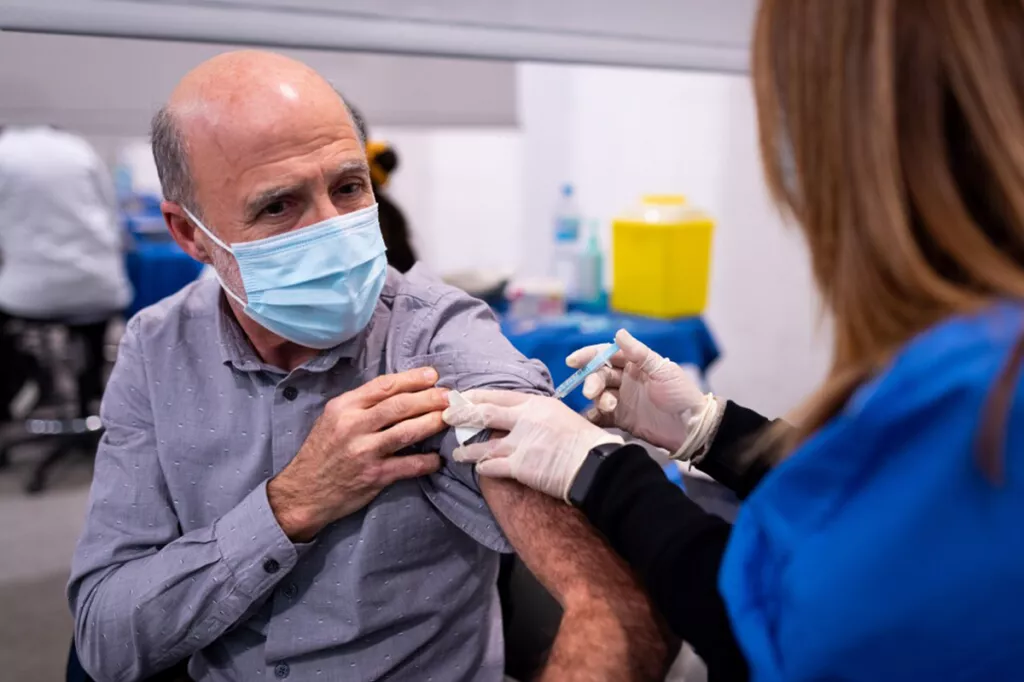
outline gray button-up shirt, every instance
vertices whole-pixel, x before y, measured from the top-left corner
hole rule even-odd
[[[261,362],[224,306],[217,282],[203,280],[131,319],[103,403],[102,418],[107,430],[98,452],[86,526],[73,561],[68,597],[75,615],[77,647],[86,668],[99,680],[138,680],[191,655],[190,674],[195,680],[408,680],[413,681],[500,680],[503,662],[500,620],[495,591],[498,552],[510,549],[483,500],[472,470],[449,459],[455,442],[451,431],[420,449],[441,452],[446,464],[437,475],[390,485],[364,510],[330,525],[309,545],[293,545],[280,529],[268,505],[265,482],[292,460],[328,400],[378,375],[428,365],[439,369],[441,385],[461,389],[484,386],[550,393],[550,379],[542,365],[527,360],[511,347],[485,305],[415,270],[405,277],[392,271],[371,322],[363,334],[287,373]]]

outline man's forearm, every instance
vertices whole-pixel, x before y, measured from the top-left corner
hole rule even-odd
[[[484,495],[519,557],[564,608],[565,613],[542,679],[571,681],[608,680],[662,680],[672,657],[672,643],[644,592],[631,572],[580,514],[563,503],[512,482],[487,479],[481,483]]]
[[[663,635],[638,619],[594,600],[591,604],[570,605],[563,615],[556,638],[536,682],[562,682],[651,681],[664,679],[669,661]]]
[[[239,619],[254,602],[268,592],[294,566],[298,553],[276,525],[262,486],[211,526],[193,531],[147,555],[126,560],[116,555],[104,566],[90,566],[90,556],[76,557],[69,595],[75,615],[75,640],[85,668],[97,679],[141,679],[170,666],[213,642]]]

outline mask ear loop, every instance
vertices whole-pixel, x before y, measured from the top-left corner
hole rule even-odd
[[[186,207],[182,206],[182,208],[186,214],[194,224],[198,228],[219,247],[226,251],[234,257],[234,253],[231,247],[216,236]],[[223,291],[236,301],[240,305],[244,307],[248,305],[246,301],[232,291],[227,285],[215,267],[213,269],[216,277]]]

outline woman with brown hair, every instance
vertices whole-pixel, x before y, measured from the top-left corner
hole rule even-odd
[[[466,446],[455,454],[483,475],[508,476],[576,504],[641,577],[673,629],[704,657],[713,680],[1018,680],[1024,672],[1024,421],[1024,4],[1007,0],[761,0],[752,61],[763,159],[769,188],[806,238],[818,289],[836,327],[833,363],[827,380],[787,424],[769,425],[755,413],[699,392],[680,370],[620,332],[621,353],[584,390],[596,400],[595,422],[619,427],[691,461],[748,496],[734,527],[706,514],[670,484],[639,446],[627,446],[553,399],[494,392],[468,394],[472,406],[448,410],[447,422],[509,431],[506,437]],[[575,366],[594,356],[593,348],[569,358]]]

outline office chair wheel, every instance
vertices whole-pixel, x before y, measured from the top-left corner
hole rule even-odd
[[[46,480],[44,475],[43,475],[38,472],[34,472],[24,487],[25,494],[34,495],[42,492],[45,487]]]

